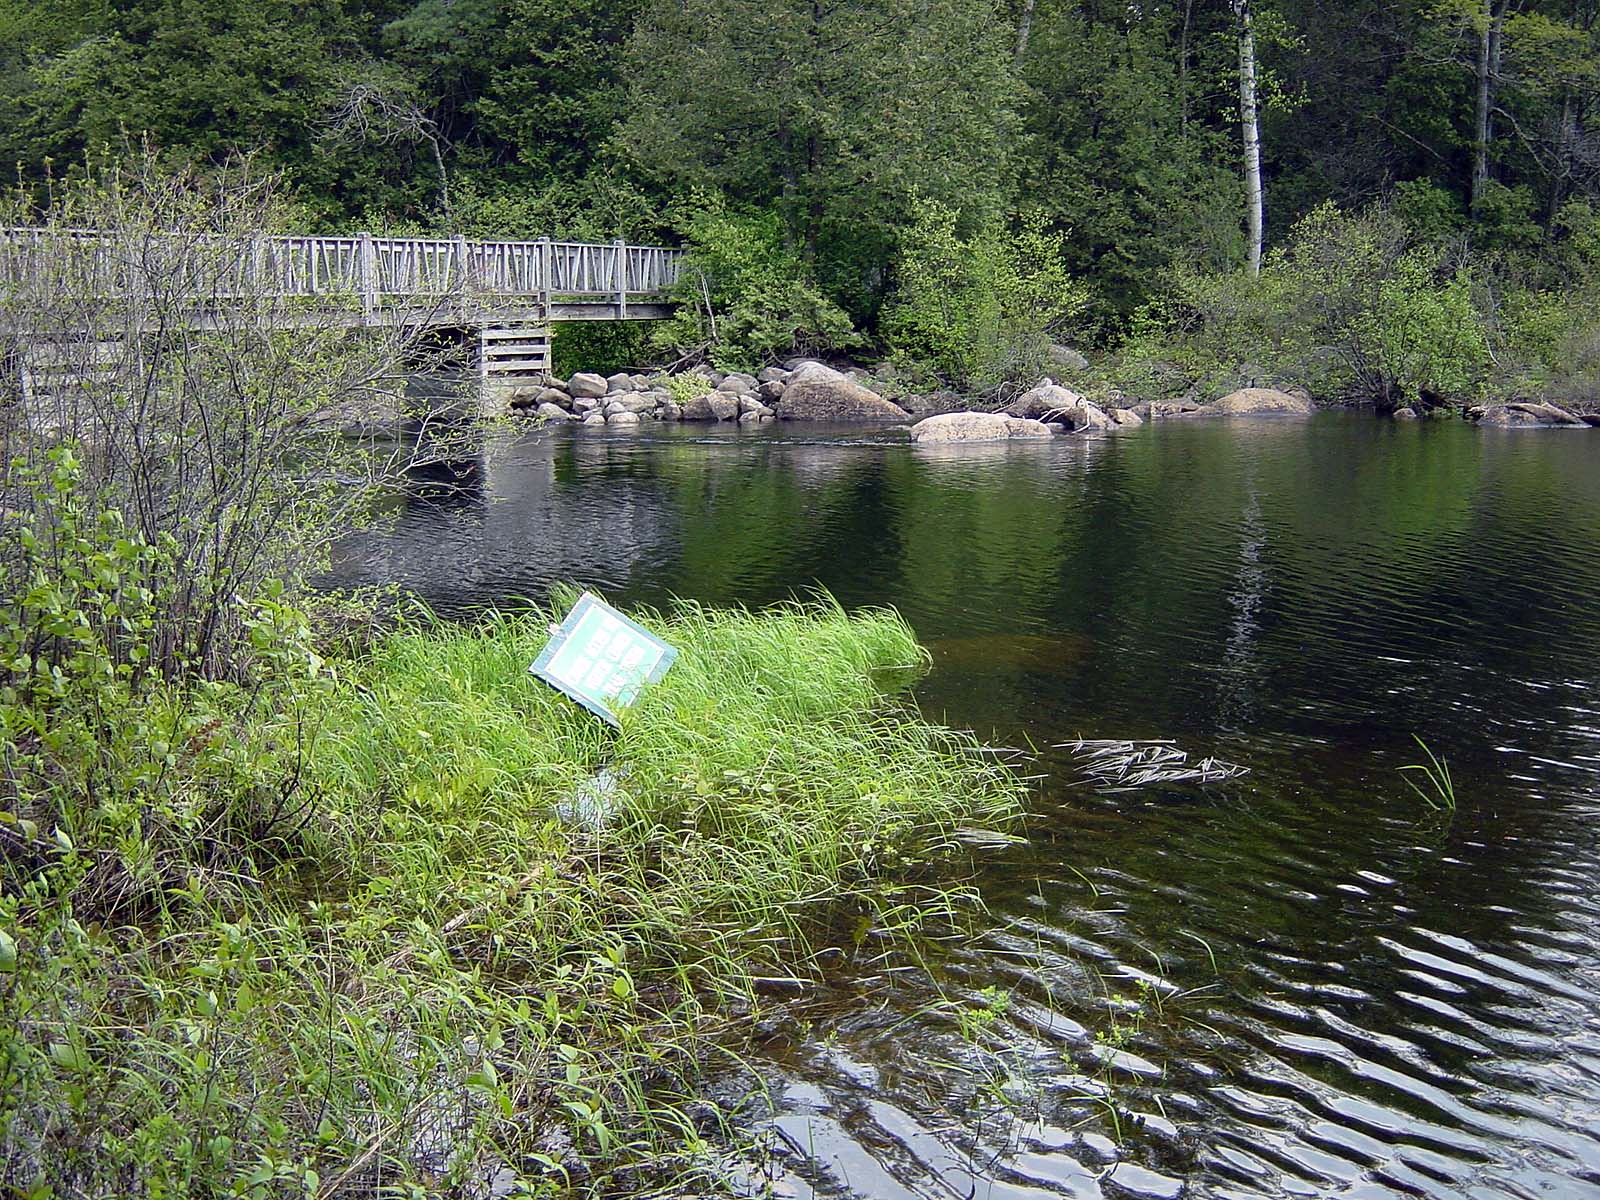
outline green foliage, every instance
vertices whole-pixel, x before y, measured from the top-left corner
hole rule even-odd
[[[968,238],[958,234],[956,213],[935,201],[917,205],[916,218],[902,236],[897,293],[884,318],[884,334],[891,347],[905,359],[929,366],[952,385],[988,390],[1005,382],[1037,378],[1045,363],[1052,336],[1087,307],[1087,291],[1069,276],[1064,261],[1066,238],[1048,231],[1039,217],[1028,218],[1016,232],[989,227]]]
[[[1177,274],[1170,297],[1143,312],[1125,354],[1132,368],[1152,360],[1172,361],[1202,393],[1217,394],[1238,384],[1238,363],[1255,362],[1274,378],[1302,383],[1321,395],[1370,399],[1386,405],[1466,400],[1476,395],[1488,369],[1488,323],[1477,307],[1473,276],[1466,266],[1449,262],[1440,246],[1415,245],[1394,212],[1379,207],[1351,215],[1326,204],[1298,224],[1281,247],[1269,253],[1259,277]]]
[[[731,1010],[753,1005],[756,976],[812,976],[812,948],[881,945],[965,904],[966,893],[938,886],[933,864],[955,851],[958,826],[1005,824],[1016,810],[1022,784],[969,738],[927,724],[892,698],[928,661],[898,616],[813,603],[757,614],[681,606],[667,617],[639,614],[682,651],[671,673],[628,710],[616,735],[526,672],[554,613],[491,618],[472,628],[407,624],[359,657],[330,664],[311,650],[304,617],[273,599],[252,607],[253,685],[180,686],[87,666],[35,726],[95,740],[104,766],[91,780],[68,749],[9,726],[7,776],[19,801],[0,816],[0,1178],[23,1194],[307,1196],[383,1187],[399,1194],[460,1193],[508,1165],[529,1194],[564,1194],[576,1180],[603,1192],[646,1174],[695,1191],[714,1161],[681,1107],[708,1037],[727,1045]],[[99,539],[88,537],[75,598],[91,627],[117,590]],[[14,690],[1,710],[10,721],[28,706]]]
[[[687,247],[675,295],[680,304],[676,315],[656,333],[660,345],[698,349],[723,370],[752,370],[767,362],[797,352],[816,353],[853,344],[858,340],[846,314],[823,296],[798,256],[784,245],[782,225],[774,213],[735,213],[718,197],[700,196],[689,206],[680,224]]]
[[[1484,321],[1474,305],[1472,275],[1464,268],[1444,273],[1437,252],[1414,248],[1400,257],[1389,276],[1380,282],[1373,304],[1356,319],[1351,329],[1351,352],[1367,379],[1376,383],[1382,402],[1431,401],[1445,397],[1464,401],[1476,395],[1490,362]]]

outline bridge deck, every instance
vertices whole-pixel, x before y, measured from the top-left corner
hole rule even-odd
[[[165,288],[223,305],[231,295],[326,299],[331,306],[359,312],[368,323],[484,324],[536,310],[547,320],[658,319],[668,314],[666,294],[678,277],[680,249],[615,242],[475,241],[464,238],[384,238],[364,233],[337,237],[265,237],[239,241],[219,272],[216,248],[198,248],[192,236],[126,241],[95,232],[34,228],[0,228],[0,286],[29,287],[58,281],[80,293],[85,287],[102,296],[125,294],[160,274]]]

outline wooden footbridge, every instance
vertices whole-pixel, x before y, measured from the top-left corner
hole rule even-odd
[[[296,302],[276,306],[290,320],[296,310],[366,325],[462,329],[475,340],[477,369],[486,383],[538,378],[549,371],[552,324],[564,321],[659,319],[670,314],[668,291],[677,279],[682,251],[661,246],[555,241],[476,241],[463,238],[375,237],[367,233],[330,237],[266,237],[238,240],[222,254],[150,253],[150,236],[131,254],[128,241],[87,231],[34,228],[0,228],[0,290],[55,280],[69,287],[90,287],[101,296],[121,294],[156,272],[151,263],[169,260],[176,278],[163,279],[163,287],[194,296],[196,313],[225,309],[230,297],[268,296]],[[193,235],[173,235],[173,240],[193,247]],[[186,264],[198,263],[192,280],[183,279]]]

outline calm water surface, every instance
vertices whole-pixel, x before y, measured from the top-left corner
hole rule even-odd
[[[777,1194],[882,1197],[1600,1196],[1600,434],[1477,430],[1329,416],[1306,421],[1170,423],[1099,441],[926,452],[877,434],[646,427],[642,434],[562,432],[508,443],[447,499],[414,498],[395,529],[348,547],[337,571],[343,582],[401,581],[449,612],[542,593],[553,580],[580,580],[623,602],[776,600],[820,583],[846,604],[895,604],[934,651],[935,669],[918,691],[927,712],[1009,744],[1039,747],[1039,785],[1028,845],[986,857],[977,881],[992,913],[977,937],[939,947],[927,972],[864,968],[837,983],[806,1024],[766,1046]],[[1083,783],[1066,741],[1083,737],[1161,737],[1252,769],[1225,788],[1098,794]],[[1461,807],[1451,820],[1429,813],[1396,772],[1420,757],[1412,732],[1449,759]]]

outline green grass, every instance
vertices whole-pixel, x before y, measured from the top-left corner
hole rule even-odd
[[[927,664],[909,629],[895,614],[816,603],[753,613],[682,606],[638,616],[682,650],[677,663],[611,730],[528,674],[551,614],[494,615],[471,627],[416,624],[333,666],[289,654],[266,690],[210,697],[208,713],[255,695],[248,719],[219,725],[189,705],[183,725],[232,748],[229,770],[179,787],[183,812],[206,811],[202,835],[145,847],[146,829],[124,813],[114,835],[98,812],[108,802],[59,781],[32,799],[38,855],[5,879],[0,962],[0,1066],[7,1100],[0,1114],[0,1179],[25,1194],[314,1196],[439,1194],[503,1168],[533,1194],[600,1194],[653,1186],[704,1188],[717,1160],[683,1106],[709,1053],[739,1046],[766,977],[814,978],[821,949],[873,954],[973,901],[945,867],[965,827],[1003,828],[1018,812],[1022,784],[968,737],[930,725],[894,695]],[[604,823],[562,820],[573,796],[603,768],[617,782]],[[126,863],[144,864],[143,888],[104,886]],[[162,787],[210,760],[177,754]],[[78,835],[51,844],[50,821]]]

